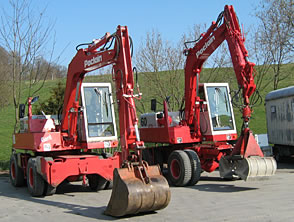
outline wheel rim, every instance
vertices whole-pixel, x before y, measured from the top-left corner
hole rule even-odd
[[[15,164],[16,163],[12,162],[10,167],[11,169],[11,178],[14,180],[16,177],[16,171]]]
[[[180,176],[180,165],[178,161],[179,160],[173,159],[171,162],[171,166],[170,167],[172,176],[174,177],[172,178],[178,179]]]
[[[29,183],[30,187],[33,187],[34,185],[34,178],[32,166],[29,170],[29,176],[28,174],[29,178]]]

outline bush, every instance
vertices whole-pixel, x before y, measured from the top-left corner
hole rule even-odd
[[[59,113],[62,108],[65,90],[65,86],[62,82],[58,82],[56,86],[51,89],[50,94],[51,95],[48,99],[43,102],[39,103],[39,104],[36,109],[36,113],[41,115],[42,111],[46,114],[51,115],[56,114],[54,115],[59,114]]]

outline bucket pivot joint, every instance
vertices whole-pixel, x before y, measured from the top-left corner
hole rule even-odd
[[[137,162],[128,162],[124,163],[124,168],[128,168],[129,171],[133,171],[136,177],[146,184],[148,184],[150,183],[150,179],[148,173],[148,168],[149,166],[147,162],[142,160],[143,161]]]

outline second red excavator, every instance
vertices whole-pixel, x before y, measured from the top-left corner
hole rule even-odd
[[[250,102],[250,98],[256,90],[256,86],[254,82],[254,63],[248,61],[248,53],[244,45],[245,39],[241,31],[233,6],[226,5],[223,11],[204,34],[203,32],[198,40],[191,42],[187,42],[184,52],[187,57],[185,67],[185,91],[183,109],[169,113],[167,101],[164,101],[163,112],[156,112],[156,101],[152,102],[154,112],[141,115],[141,126],[140,130],[141,138],[144,142],[158,143],[156,147],[150,148],[146,159],[153,163],[168,164],[168,173],[170,181],[177,186],[194,185],[199,180],[202,170],[211,172],[219,167],[221,177],[230,178],[238,176],[244,180],[263,178],[274,175],[277,167],[275,160],[271,157],[265,157],[250,130],[248,125],[251,117],[252,109]],[[228,84],[224,83],[200,83],[200,74],[204,63],[208,58],[225,40],[227,42],[239,89],[243,98],[242,110],[243,126],[238,139]],[[186,46],[190,43],[195,44],[191,49]]]

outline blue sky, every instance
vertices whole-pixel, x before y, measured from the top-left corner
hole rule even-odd
[[[56,32],[56,48],[55,53],[58,54],[67,46],[61,57],[60,64],[67,66],[76,52],[74,47],[80,43],[89,42],[96,38],[100,38],[107,32],[113,33],[118,25],[127,25],[129,29],[129,33],[133,38],[135,50],[145,37],[146,33],[154,29],[160,32],[165,40],[172,42],[178,42],[183,34],[188,32],[194,24],[209,24],[215,20],[226,4],[233,5],[238,16],[240,23],[244,24],[245,31],[257,22],[252,14],[259,1],[253,0],[226,0],[208,0],[204,1],[194,0],[151,0],[147,1],[133,0],[114,0],[110,1],[88,0],[31,0],[33,6],[39,9],[46,7],[47,18],[55,24],[54,28]],[[7,7],[9,0],[0,0],[3,7]]]

